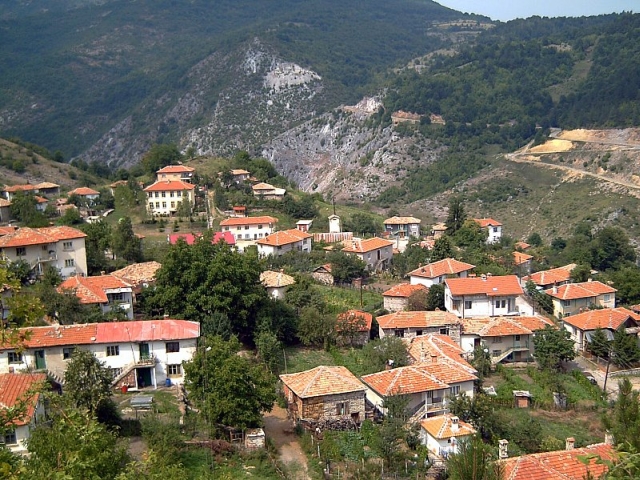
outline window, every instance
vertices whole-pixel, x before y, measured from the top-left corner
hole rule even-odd
[[[467,309],[472,309],[472,301],[468,301],[468,300],[464,302],[464,308]]]
[[[517,342],[521,341],[521,335],[515,335],[515,341]]]
[[[162,202],[162,207],[165,208],[167,207],[167,203],[166,202]]]
[[[106,352],[107,356],[118,356],[119,354],[119,346],[117,345],[113,346],[107,346]]]
[[[495,308],[503,308],[503,310],[506,306],[506,300],[496,300],[495,303]]]
[[[452,386],[449,388],[449,392],[450,396],[454,396],[459,395],[460,391],[460,386],[458,385],[454,386]]]
[[[243,229],[242,228],[241,226],[237,226],[237,230],[239,231]]]
[[[75,266],[75,262],[74,259],[65,259],[65,267],[73,267]]]
[[[493,357],[497,357],[500,356],[501,352],[501,350],[492,350],[492,355]]]
[[[173,196],[175,196],[173,191],[171,192],[170,193],[170,197],[173,198],[175,197]]]
[[[449,335],[449,329],[448,327],[444,327],[439,329],[439,333],[442,335]]]
[[[158,198],[159,196],[159,192],[155,192],[155,198]]]
[[[63,359],[70,359],[75,351],[75,347],[64,347],[63,350]]]
[[[498,336],[496,337],[492,337],[492,343],[502,343],[502,338]]]
[[[168,353],[172,353],[179,352],[180,350],[180,346],[179,342],[175,341],[177,342],[166,342],[166,352]]]
[[[338,402],[340,403],[336,403],[336,415],[344,415],[348,414],[348,402]]]
[[[416,330],[416,336],[422,336],[423,334],[423,330]]]
[[[227,226],[225,227],[224,228],[225,231],[229,231],[229,227]]]
[[[261,229],[263,228],[263,225],[257,225],[259,226],[256,228]]]
[[[498,227],[493,227],[493,232],[496,233],[498,232]]]
[[[26,256],[26,248],[24,247],[17,247],[16,250],[16,255],[19,256]]]
[[[162,191],[164,192],[161,192],[161,196],[162,198],[166,198],[166,192]]]
[[[149,208],[152,209],[153,209],[154,204],[153,202],[149,202]]]
[[[68,251],[73,249],[73,243],[70,241],[66,242],[63,242],[63,250]]]
[[[48,250],[48,246],[47,244],[43,244],[45,245],[41,245],[43,246],[41,247],[43,251],[47,251]]]
[[[611,294],[605,294],[604,297],[604,301],[606,302],[610,301],[611,296],[609,295]]]
[[[179,376],[182,374],[181,369],[181,365],[179,364],[168,364],[167,367],[167,375],[172,376]]]
[[[571,305],[571,300],[563,300],[562,305],[565,307],[567,307]]]
[[[173,201],[171,202],[170,203],[171,208],[175,208],[175,202]]]
[[[249,225],[245,225],[245,228],[244,226],[245,230],[249,230],[250,226]]]
[[[155,202],[155,206],[157,209],[160,208],[160,202]]]
[[[22,363],[22,354],[17,352],[8,352],[8,358],[9,364],[17,364]]]
[[[396,329],[394,332],[395,336],[398,337],[404,337],[404,329]]]
[[[119,301],[123,301],[124,299],[124,293],[113,293],[108,295],[110,300],[110,302]]]
[[[119,376],[122,372],[122,368],[110,368],[110,371],[114,379]]]
[[[17,439],[16,435],[15,430],[5,434],[3,437],[0,437],[0,440],[3,440],[3,443],[7,445],[13,445],[17,444]]]
[[[177,196],[179,199],[182,195],[182,192],[180,191],[177,192]]]

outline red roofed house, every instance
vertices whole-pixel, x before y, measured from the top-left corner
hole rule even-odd
[[[481,277],[471,278],[451,278],[445,280],[445,308],[449,311],[462,318],[475,317],[497,316],[517,313],[516,299],[524,293],[516,275],[501,276],[483,275]]]
[[[594,331],[599,328],[603,330],[609,340],[613,340],[614,332],[622,328],[631,328],[640,326],[640,316],[632,311],[622,307],[611,308],[588,310],[584,312],[566,317],[561,320],[564,327],[570,334],[575,343],[576,350],[584,350],[589,342]]]
[[[286,193],[286,189],[276,187],[270,184],[261,182],[256,184],[252,186],[252,189],[254,196],[262,200],[282,200]]]
[[[24,407],[24,414],[17,417],[10,425],[6,425],[8,429],[0,437],[0,444],[4,444],[10,451],[17,454],[26,453],[27,449],[26,442],[30,436],[30,431],[39,421],[44,419],[45,413],[44,403],[41,402],[39,390],[46,386],[47,376],[42,373],[28,373],[23,374],[11,373],[0,374],[0,410],[9,409],[16,407]]]
[[[502,224],[494,219],[488,218],[483,218],[479,219],[473,219],[481,228],[486,230],[488,234],[486,242],[487,244],[491,244],[499,242],[501,238],[502,234]]]
[[[159,320],[96,323],[76,325],[61,325],[21,328],[20,333],[30,332],[29,337],[23,343],[24,348],[21,352],[12,345],[0,345],[0,372],[35,370],[46,372],[59,381],[63,378],[68,362],[76,348],[90,351],[114,373],[114,386],[128,384],[132,390],[164,384],[167,378],[176,383],[184,382],[182,363],[191,360],[195,353],[200,331],[199,322],[180,320],[164,319]]]
[[[411,284],[421,284],[429,287],[435,284],[443,283],[445,279],[450,277],[467,278],[468,274],[475,266],[467,263],[456,260],[452,258],[448,258],[421,266],[409,273]]]
[[[615,307],[615,295],[616,289],[599,281],[590,281],[586,282],[566,284],[559,287],[554,286],[544,292],[552,297],[554,309],[554,315],[559,318],[578,313],[593,307],[611,308]]]
[[[143,288],[147,288],[154,285],[156,280],[156,273],[162,266],[159,262],[153,261],[132,264],[111,273],[111,275],[116,277],[133,286],[134,300],[135,302],[135,295],[141,292]]]
[[[0,256],[10,263],[21,261],[28,263],[36,275],[42,275],[45,265],[50,265],[57,268],[63,278],[79,274],[87,275],[87,267],[85,241],[86,234],[79,230],[66,226],[55,227],[33,228],[24,227],[6,235],[0,236]]]
[[[531,273],[532,263],[533,256],[519,251],[515,251],[512,253],[514,260],[514,265],[517,267],[519,276],[528,275]]]
[[[91,204],[100,197],[100,192],[97,191],[88,187],[79,187],[75,189],[68,192],[68,196],[74,195],[82,198],[86,200],[88,204]]]
[[[107,313],[118,309],[123,310],[129,320],[133,320],[133,290],[132,285],[113,275],[105,275],[89,277],[80,276],[76,275],[67,279],[57,287],[58,292],[71,291],[79,298],[81,304],[86,305],[98,305],[103,313]]]
[[[295,422],[299,420],[312,420],[316,421],[329,420],[341,420],[350,419],[358,424],[365,419],[365,386],[349,370],[342,366],[320,366],[313,369],[297,373],[280,375],[291,419]]]
[[[237,241],[254,241],[265,237],[273,233],[278,219],[270,216],[260,216],[256,217],[239,217],[223,219],[220,223],[220,228],[222,232],[228,232],[234,235]]]
[[[156,172],[156,181],[178,181],[187,183],[191,183],[192,179],[195,169],[184,165],[169,165],[162,168]]]
[[[403,311],[381,316],[377,318],[379,326],[379,334],[381,338],[388,336],[394,336],[402,338],[410,338],[417,337],[431,333],[438,333],[443,335],[447,335],[459,342],[461,330],[461,323],[457,316],[451,313],[442,311]]]
[[[390,312],[404,311],[409,309],[409,298],[414,294],[420,292],[427,296],[429,289],[425,286],[420,284],[416,285],[412,285],[408,283],[402,283],[397,285],[396,285],[383,293],[384,309]]]
[[[4,196],[7,200],[11,201],[17,192],[36,193],[37,189],[36,186],[29,184],[18,184],[20,185],[6,186],[4,187],[3,192]]]
[[[386,231],[392,236],[398,236],[401,238],[415,237],[416,238],[420,237],[420,226],[421,220],[414,217],[403,217],[395,216],[384,220],[383,223]]]
[[[476,430],[469,424],[459,419],[457,416],[448,413],[443,415],[433,417],[422,420],[420,424],[421,429],[419,434],[421,443],[426,446],[430,453],[445,460],[449,455],[458,453],[458,446],[461,441],[467,440],[476,433]]]
[[[376,237],[373,238],[361,240],[355,239],[345,242],[348,244],[341,250],[345,253],[354,255],[364,261],[369,271],[378,271],[385,270],[389,265],[392,259],[394,242]]]
[[[550,288],[555,285],[558,286],[571,282],[571,272],[576,266],[576,264],[568,264],[568,265],[534,273],[529,276],[523,278],[524,283],[531,280],[535,285],[544,289]]]
[[[193,207],[195,185],[179,180],[164,180],[158,181],[143,189],[147,193],[148,203],[148,212],[153,215],[175,215],[182,201],[188,201]]]
[[[290,251],[296,251],[310,253],[312,248],[312,235],[301,231],[297,229],[291,229],[289,230],[279,231],[257,240],[258,252],[260,256],[280,256]]]
[[[363,345],[369,342],[373,318],[372,314],[362,311],[352,309],[342,313],[337,316],[336,325],[336,330],[338,338],[338,343],[352,345]]]
[[[331,272],[331,264],[325,264],[315,268],[310,275],[317,281],[325,285],[334,285],[334,278]]]

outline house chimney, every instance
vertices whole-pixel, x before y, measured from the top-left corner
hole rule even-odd
[[[613,446],[614,444],[614,439],[612,434],[608,431],[606,431],[605,434],[604,443],[607,445]]]
[[[386,364],[385,366],[385,370],[389,370],[393,369],[394,361],[395,360],[389,359]]]
[[[490,272],[489,271],[486,275],[487,279],[488,278],[492,277],[492,273]]]
[[[438,356],[436,354],[432,353],[431,356],[431,363],[435,364],[438,363]]]
[[[554,284],[552,290],[553,294],[558,294],[558,288],[556,284]]]
[[[451,431],[453,432],[457,432],[459,428],[459,419],[457,416],[453,416],[452,418],[451,416]]]
[[[588,282],[592,282],[593,280],[590,276],[588,279]]]
[[[505,439],[500,439],[499,442],[499,459],[504,459],[508,458],[508,446],[509,442]]]
[[[481,278],[483,281],[486,281],[487,277],[487,275],[483,274],[482,273]]]
[[[575,439],[572,437],[570,437],[566,439],[565,448],[567,450],[573,450],[575,447]]]
[[[9,373],[11,374],[15,373],[15,368],[12,366],[10,366],[8,370]]]

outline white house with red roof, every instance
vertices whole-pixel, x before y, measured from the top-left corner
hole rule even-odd
[[[607,308],[590,310],[563,318],[562,323],[563,327],[568,331],[575,343],[576,351],[584,350],[587,346],[595,330],[600,329],[604,332],[609,340],[613,340],[615,332],[622,328],[626,329],[630,328],[636,330],[633,334],[637,334],[637,328],[640,324],[640,316],[634,312],[623,307]]]
[[[394,286],[384,292],[383,293],[383,303],[384,309],[390,312],[404,311],[409,309],[409,300],[412,295],[421,293],[427,296],[429,289],[425,286],[420,284],[414,285],[407,283],[402,283]]]
[[[545,291],[545,293],[552,297],[554,309],[554,315],[559,318],[579,313],[593,307],[606,308],[611,308],[615,307],[615,295],[616,289],[599,281],[590,281],[586,282],[565,284],[559,287],[555,286]]]
[[[41,391],[46,388],[47,376],[42,373],[5,373],[0,375],[0,417],[3,410],[17,408],[16,411],[20,410],[22,413],[13,420],[10,425],[6,425],[7,429],[0,437],[0,442],[13,453],[22,454],[27,452],[27,441],[30,436],[30,431],[41,421],[45,420],[45,412],[44,403],[41,399]]]
[[[478,219],[473,219],[482,229],[486,230],[488,235],[486,241],[487,244],[499,243],[502,235],[502,223],[499,222],[491,218],[476,218]]]
[[[5,186],[2,191],[5,198],[10,201],[12,200],[17,192],[29,193],[33,194],[37,192],[36,186],[31,184],[17,184],[19,185]]]
[[[394,336],[402,338],[410,338],[417,337],[431,333],[435,333],[451,336],[454,340],[459,341],[461,330],[461,323],[459,318],[455,315],[448,312],[435,310],[437,311],[406,311],[396,312],[378,317],[377,319],[379,326],[379,334],[381,338],[388,336]]]
[[[149,213],[153,215],[162,215],[169,216],[175,214],[183,201],[188,201],[192,206],[194,203],[194,195],[195,185],[181,180],[159,180],[143,189],[147,196],[147,208]]]
[[[72,291],[83,305],[95,305],[99,307],[104,314],[118,310],[124,312],[129,320],[133,320],[133,289],[132,285],[113,275],[105,275],[88,277],[76,275],[68,278],[57,287],[59,294],[68,291]]]
[[[461,318],[472,317],[500,316],[519,313],[516,306],[516,299],[524,293],[516,275],[494,276],[490,274],[472,278],[450,278],[445,280],[445,309]]]
[[[458,448],[461,442],[470,439],[476,432],[473,426],[459,419],[457,416],[448,413],[443,415],[427,418],[420,422],[420,431],[419,435],[421,443],[426,446],[431,454],[442,459],[446,459],[450,455],[458,453]]]
[[[23,261],[28,263],[36,275],[42,275],[45,265],[49,265],[58,269],[62,277],[66,278],[78,274],[87,275],[87,267],[85,240],[86,234],[79,230],[66,226],[35,228],[24,227],[0,237],[0,255],[9,263]]]
[[[237,241],[254,241],[265,237],[273,233],[278,219],[270,216],[259,216],[255,217],[239,217],[223,219],[220,223],[220,231],[232,233]]]
[[[133,390],[165,384],[167,378],[174,383],[182,383],[184,379],[183,362],[191,360],[195,353],[200,332],[200,323],[183,320],[164,319],[158,320],[114,322],[74,325],[61,325],[21,328],[19,334],[28,335],[18,350],[14,345],[0,344],[0,373],[27,371],[38,371],[47,372],[55,379],[62,383],[68,362],[76,348],[91,351],[107,367],[114,373],[114,386],[127,385]]]
[[[420,228],[421,220],[417,218],[408,216],[395,216],[384,220],[383,224],[386,232],[388,232],[391,236],[403,238],[415,237],[416,238],[420,237]]]
[[[354,255],[364,261],[368,270],[373,271],[377,271],[386,270],[390,264],[393,254],[393,250],[394,242],[376,237],[366,239],[354,239],[345,241],[345,246],[342,251],[343,253]]]
[[[100,197],[100,192],[97,191],[88,187],[79,187],[68,192],[68,196],[74,195],[82,198],[86,200],[89,205]]]
[[[262,258],[270,255],[275,256],[280,256],[290,251],[296,251],[310,253],[312,248],[312,235],[301,231],[297,229],[288,229],[290,230],[279,231],[257,240],[258,253]]]
[[[523,278],[523,282],[532,281],[535,285],[544,289],[550,288],[554,286],[560,286],[571,282],[571,272],[577,265],[572,263],[564,266],[537,272]]]
[[[157,181],[179,181],[187,183],[191,183],[195,170],[194,168],[183,165],[169,165],[162,168],[156,172],[156,177]]]
[[[408,273],[411,284],[421,284],[430,287],[435,284],[442,284],[446,278],[454,277],[463,278],[467,278],[469,272],[476,266],[451,258],[447,258],[442,260],[430,263],[420,267]]]

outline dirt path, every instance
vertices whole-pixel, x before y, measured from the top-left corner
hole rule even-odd
[[[297,437],[292,431],[292,424],[288,421],[286,410],[274,404],[273,410],[264,416],[266,437],[271,439],[278,450],[279,454],[279,458],[288,468],[292,480],[309,480],[307,459],[301,447]]]

